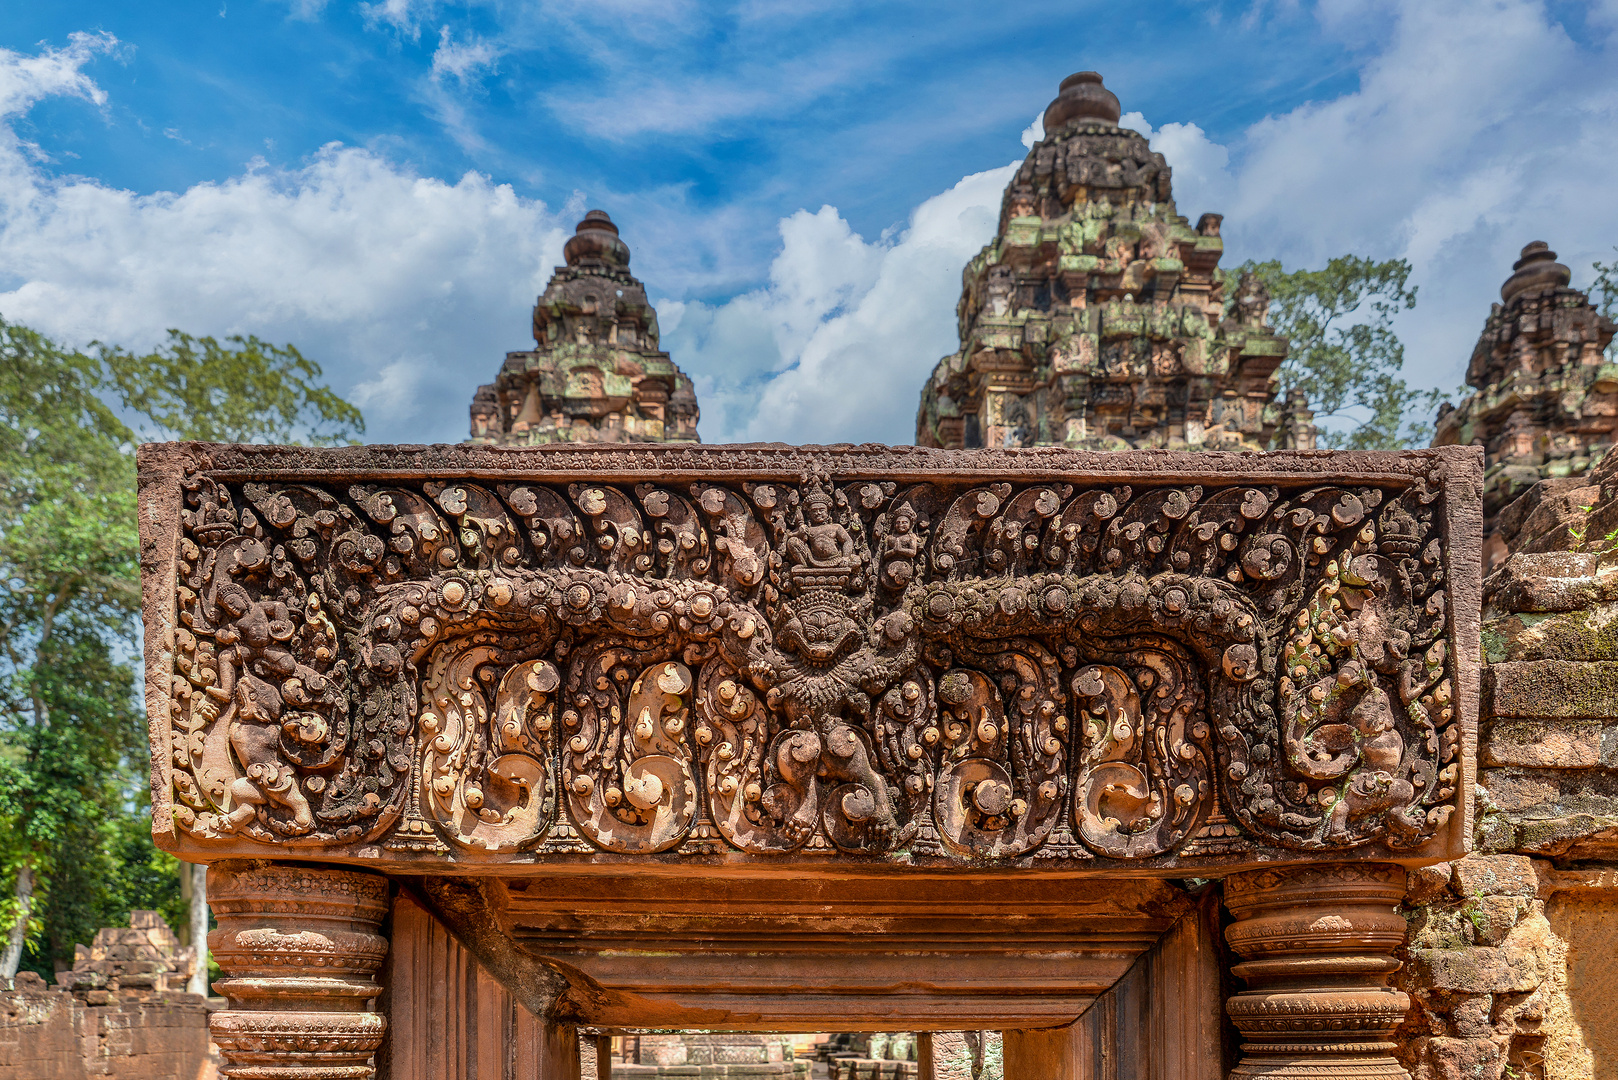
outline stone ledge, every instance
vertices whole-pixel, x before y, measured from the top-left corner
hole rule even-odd
[[[1618,815],[1618,773],[1604,769],[1559,769],[1508,767],[1482,769],[1479,781],[1495,810],[1502,813],[1515,822],[1564,816],[1571,814]]]
[[[1595,661],[1536,660],[1490,664],[1484,670],[1485,714],[1498,718],[1583,718],[1618,719],[1618,661]]]
[[[1473,855],[1450,864],[1452,868],[1454,893],[1463,898],[1486,895],[1531,897],[1537,895],[1539,888],[1538,876],[1531,860],[1527,857],[1512,855]]]
[[[1586,608],[1600,602],[1618,600],[1618,565],[1602,565],[1601,557],[1593,552],[1515,553],[1485,582],[1485,606],[1498,613],[1521,612],[1566,612]]]
[[[1481,845],[1485,850],[1496,851],[1512,850],[1536,855],[1583,859],[1618,859],[1618,815],[1575,813],[1564,816],[1514,821],[1496,817],[1484,823]]]
[[[1599,604],[1592,608],[1563,613],[1513,613],[1488,621],[1482,628],[1486,664],[1511,662],[1545,660],[1591,661],[1618,660],[1618,604]]]
[[[1602,753],[1605,726],[1598,719],[1554,720],[1503,720],[1492,723],[1480,744],[1480,764],[1487,766],[1509,766],[1563,769],[1589,769],[1605,764]]]

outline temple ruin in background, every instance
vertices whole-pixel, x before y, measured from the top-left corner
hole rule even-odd
[[[178,444],[141,450],[141,517],[155,836],[183,858],[210,863],[224,1009],[211,1019],[229,1073],[247,1080],[564,1080],[610,1073],[599,1034],[650,1029],[920,1031],[916,1075],[936,1078],[931,1032],[1003,1030],[1006,1080],[1588,1078],[1618,1064],[1618,934],[1618,548],[1618,458],[1587,472],[1613,429],[1603,346],[1613,337],[1542,243],[1527,248],[1473,358],[1474,397],[1440,424],[1445,448],[1397,453],[1186,454],[1171,448],[1245,449],[1313,442],[1303,403],[1276,404],[1273,376],[1285,353],[1251,279],[1224,303],[1217,219],[1175,216],[1163,159],[1117,124],[1118,102],[1088,73],[1068,79],[1007,199],[999,238],[967,269],[961,343],[924,393],[919,440],[951,448],[622,446],[289,448]],[[474,407],[474,441],[628,441],[657,398],[566,381],[632,340],[657,353],[651,309],[601,322],[602,281],[632,281],[616,230],[593,212],[535,315],[538,341]],[[687,1076],[786,1075],[769,1038],[647,1038]],[[1480,578],[1485,513],[1500,566]]]
[[[494,383],[479,387],[471,406],[471,443],[533,445],[561,442],[696,442],[699,411],[691,381],[659,347],[658,319],[641,282],[629,273],[630,251],[605,211],[591,210],[564,247],[566,265],[557,269],[533,309],[534,350],[509,352]]]
[[[1434,445],[1479,445],[1485,449],[1485,561],[1492,566],[1504,558],[1508,550],[1499,516],[1507,506],[1539,481],[1552,481],[1540,495],[1565,498],[1589,486],[1583,478],[1614,444],[1618,421],[1618,367],[1603,355],[1618,328],[1591,304],[1586,294],[1570,286],[1571,271],[1542,240],[1525,246],[1485,324],[1467,369],[1467,381],[1476,391],[1456,408],[1440,411]],[[1570,511],[1594,501],[1579,494]]]
[[[1218,266],[1223,250],[1219,214],[1203,214],[1193,229],[1173,203],[1170,167],[1139,133],[1119,127],[1120,103],[1093,71],[1065,79],[1044,115],[1044,138],[1035,144],[1005,192],[997,237],[965,267],[958,315],[960,350],[940,361],[922,392],[916,434],[918,445],[951,448],[1057,445],[1096,450],[1143,448],[1238,450],[1314,447],[1314,433],[1305,401],[1276,402],[1276,374],[1288,347],[1266,324],[1269,299],[1256,277],[1244,276],[1231,297]]]

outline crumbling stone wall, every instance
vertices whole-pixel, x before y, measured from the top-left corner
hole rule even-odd
[[[206,998],[183,991],[195,959],[192,949],[181,947],[164,921],[154,912],[131,912],[131,927],[100,929],[90,947],[78,946],[73,969],[58,972],[54,988],[33,972],[20,973],[10,991],[0,991],[0,1080],[87,1080],[92,1077],[115,1077],[119,1080],[168,1080],[197,1078],[210,1057]]]
[[[1610,455],[1589,476],[1543,480],[1498,515],[1510,555],[1486,581],[1483,629],[1485,660],[1480,734],[1476,853],[1463,860],[1414,872],[1407,896],[1410,933],[1398,982],[1413,998],[1412,1017],[1399,1034],[1399,1055],[1416,1080],[1495,1080],[1502,1077],[1566,1080],[1618,1076],[1618,455]]]

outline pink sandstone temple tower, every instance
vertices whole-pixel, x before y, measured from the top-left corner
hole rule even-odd
[[[1268,297],[1253,276],[1242,279],[1230,304],[1218,264],[1223,251],[1219,214],[1203,214],[1194,228],[1175,210],[1169,166],[1142,135],[1118,125],[1121,105],[1095,72],[1080,72],[1065,79],[1044,115],[1045,137],[1035,144],[1005,192],[997,237],[965,267],[958,311],[960,349],[939,362],[922,392],[915,439],[919,445],[950,448],[1061,445],[1084,449],[1252,449],[1313,447],[1313,431],[1302,401],[1278,404],[1276,374],[1288,347],[1266,324]]]
[[[508,353],[495,382],[479,387],[471,406],[471,443],[535,445],[558,442],[696,442],[699,412],[691,381],[659,347],[658,320],[641,281],[629,273],[630,253],[606,211],[590,210],[564,248],[566,266],[558,267],[533,310],[534,349]]]

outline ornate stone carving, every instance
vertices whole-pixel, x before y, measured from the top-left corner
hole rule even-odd
[[[226,1062],[220,1073],[241,1080],[368,1080],[375,1074],[369,1062],[384,1036],[384,1018],[367,1007],[380,990],[374,979],[386,955],[387,943],[378,931],[388,905],[388,881],[383,876],[361,872],[260,862],[228,861],[210,867],[209,902],[219,927],[208,935],[209,950],[227,977],[214,985],[228,999],[229,1007],[210,1016],[211,1033]]]
[[[1241,873],[1225,879],[1225,903],[1236,920],[1225,930],[1228,941],[1243,961],[1232,968],[1250,987],[1227,1001],[1227,1012],[1243,1037],[1242,1058],[1231,1077],[1408,1078],[1391,1054],[1393,1030],[1406,1018],[1410,997],[1385,985],[1400,965],[1391,955],[1405,937],[1406,922],[1396,909],[1405,894],[1405,869],[1394,864],[1319,865]]]
[[[565,266],[557,268],[533,311],[534,349],[508,353],[495,382],[478,387],[471,406],[471,443],[538,445],[555,442],[697,442],[698,405],[691,381],[659,347],[658,319],[646,296],[644,285],[629,272],[630,251],[605,211],[590,210],[564,248]]]
[[[583,853],[831,852],[905,860],[1047,859],[1237,863],[1324,851],[1415,858],[1456,848],[1470,717],[1464,711],[1476,625],[1453,613],[1452,594],[1476,595],[1470,453],[1355,456],[1357,476],[1321,476],[1328,455],[1239,458],[845,450],[629,450],[612,459],[561,451],[502,457],[503,471],[478,472],[477,451],[449,453],[440,477],[393,469],[387,451],[306,451],[289,460],[250,448],[180,447],[147,456],[148,537],[172,554],[172,586],[157,585],[148,625],[174,645],[154,705],[164,738],[158,799],[183,845],[235,851],[350,848],[405,863],[422,854],[532,861]]]
[[[1257,276],[1245,275],[1230,301],[1218,265],[1223,252],[1219,214],[1203,214],[1194,227],[1175,210],[1168,163],[1137,132],[1119,126],[1120,104],[1094,71],[1069,76],[1044,114],[1044,133],[1005,190],[997,236],[965,269],[958,310],[960,349],[940,361],[922,392],[915,437],[920,445],[949,447],[1061,445],[1112,450],[1146,447],[1221,449],[1313,448],[1312,416],[1301,393],[1278,403],[1275,373],[1287,354],[1287,342],[1266,325],[1269,300]]]
[[[1524,246],[1476,344],[1467,371],[1467,381],[1476,391],[1456,408],[1442,407],[1437,424],[1434,445],[1480,445],[1486,450],[1484,500],[1486,552],[1493,564],[1506,557],[1505,542],[1497,537],[1500,511],[1538,481],[1586,474],[1613,442],[1618,425],[1618,373],[1604,354],[1618,328],[1589,302],[1587,294],[1570,286],[1571,272],[1541,240]]]

